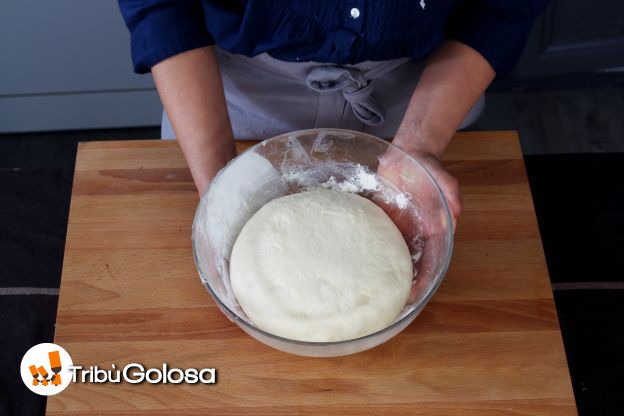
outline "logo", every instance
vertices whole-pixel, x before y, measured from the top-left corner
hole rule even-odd
[[[70,383],[122,383],[137,384],[145,382],[152,384],[178,384],[182,383],[191,384],[217,384],[217,370],[213,368],[188,368],[184,369],[173,367],[164,362],[160,368],[148,368],[138,363],[131,363],[119,368],[113,363],[109,370],[94,366],[84,367],[80,365],[74,365],[67,351],[58,345],[51,343],[43,343],[34,346],[26,352],[21,362],[20,371],[23,382],[34,393],[47,396],[61,393]]]
[[[71,357],[64,348],[52,343],[41,343],[30,348],[25,354],[21,362],[20,369],[21,377],[25,385],[33,392],[40,395],[48,396],[57,394],[62,391],[69,385],[72,380],[72,373],[73,363]]]
[[[197,369],[193,368],[183,369],[171,367],[166,363],[163,363],[162,368],[146,368],[142,365],[138,363],[129,363],[122,370],[118,369],[114,363],[109,371],[96,366],[92,366],[86,369],[81,366],[74,366],[72,369],[72,381],[82,383],[117,383],[124,382],[132,384],[136,384],[146,382],[150,384],[177,384],[181,383],[194,384],[198,383],[207,384],[215,384],[217,381],[217,374],[216,369],[212,368]]]

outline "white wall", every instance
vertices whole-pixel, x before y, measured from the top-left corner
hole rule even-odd
[[[116,2],[111,0],[3,0],[0,4],[0,133],[68,129],[83,129],[159,125],[161,106],[150,75],[134,75],[131,64],[129,38]]]

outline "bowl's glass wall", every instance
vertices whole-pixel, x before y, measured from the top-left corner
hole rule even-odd
[[[224,313],[253,337],[276,348],[296,354],[318,356],[331,356],[348,354],[374,347],[397,334],[413,320],[436,290],[447,270],[452,248],[452,228],[448,209],[442,193],[426,170],[415,160],[386,141],[360,133],[342,130],[319,129],[296,132],[264,141],[238,156],[219,173],[200,200],[193,227],[193,242],[195,258],[201,279]],[[273,199],[321,185],[335,187],[336,183],[341,189],[357,193],[372,200],[385,210],[402,232],[413,256],[415,277],[409,301],[394,323],[384,330],[354,340],[325,343],[293,341],[267,333],[255,327],[242,310],[234,297],[229,280],[229,259],[234,242],[244,224],[263,205]],[[360,174],[359,188],[347,180]],[[373,176],[377,181],[366,181]]]

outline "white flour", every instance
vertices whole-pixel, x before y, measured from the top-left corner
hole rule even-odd
[[[376,174],[361,164],[354,164],[346,166],[340,166],[333,163],[326,165],[325,168],[331,167],[331,171],[337,171],[342,174],[343,179],[337,179],[335,175],[331,175],[327,180],[321,182],[317,177],[326,169],[322,167],[306,171],[287,172],[282,174],[282,178],[289,184],[294,184],[301,187],[306,191],[321,187],[322,188],[352,193],[368,193],[375,192],[377,196],[381,196],[384,202],[395,206],[401,209],[408,209],[412,204],[407,194],[399,192],[387,186],[382,186]]]

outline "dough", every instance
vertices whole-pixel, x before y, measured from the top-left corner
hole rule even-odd
[[[367,199],[354,194],[332,190],[316,189],[311,191],[280,197],[266,204],[245,224],[234,245],[230,262],[230,274],[233,291],[241,307],[255,325],[268,332],[290,339],[306,341],[337,341],[351,339],[369,334],[385,328],[394,321],[406,303],[410,291],[413,274],[409,250],[399,230],[382,209]]]

